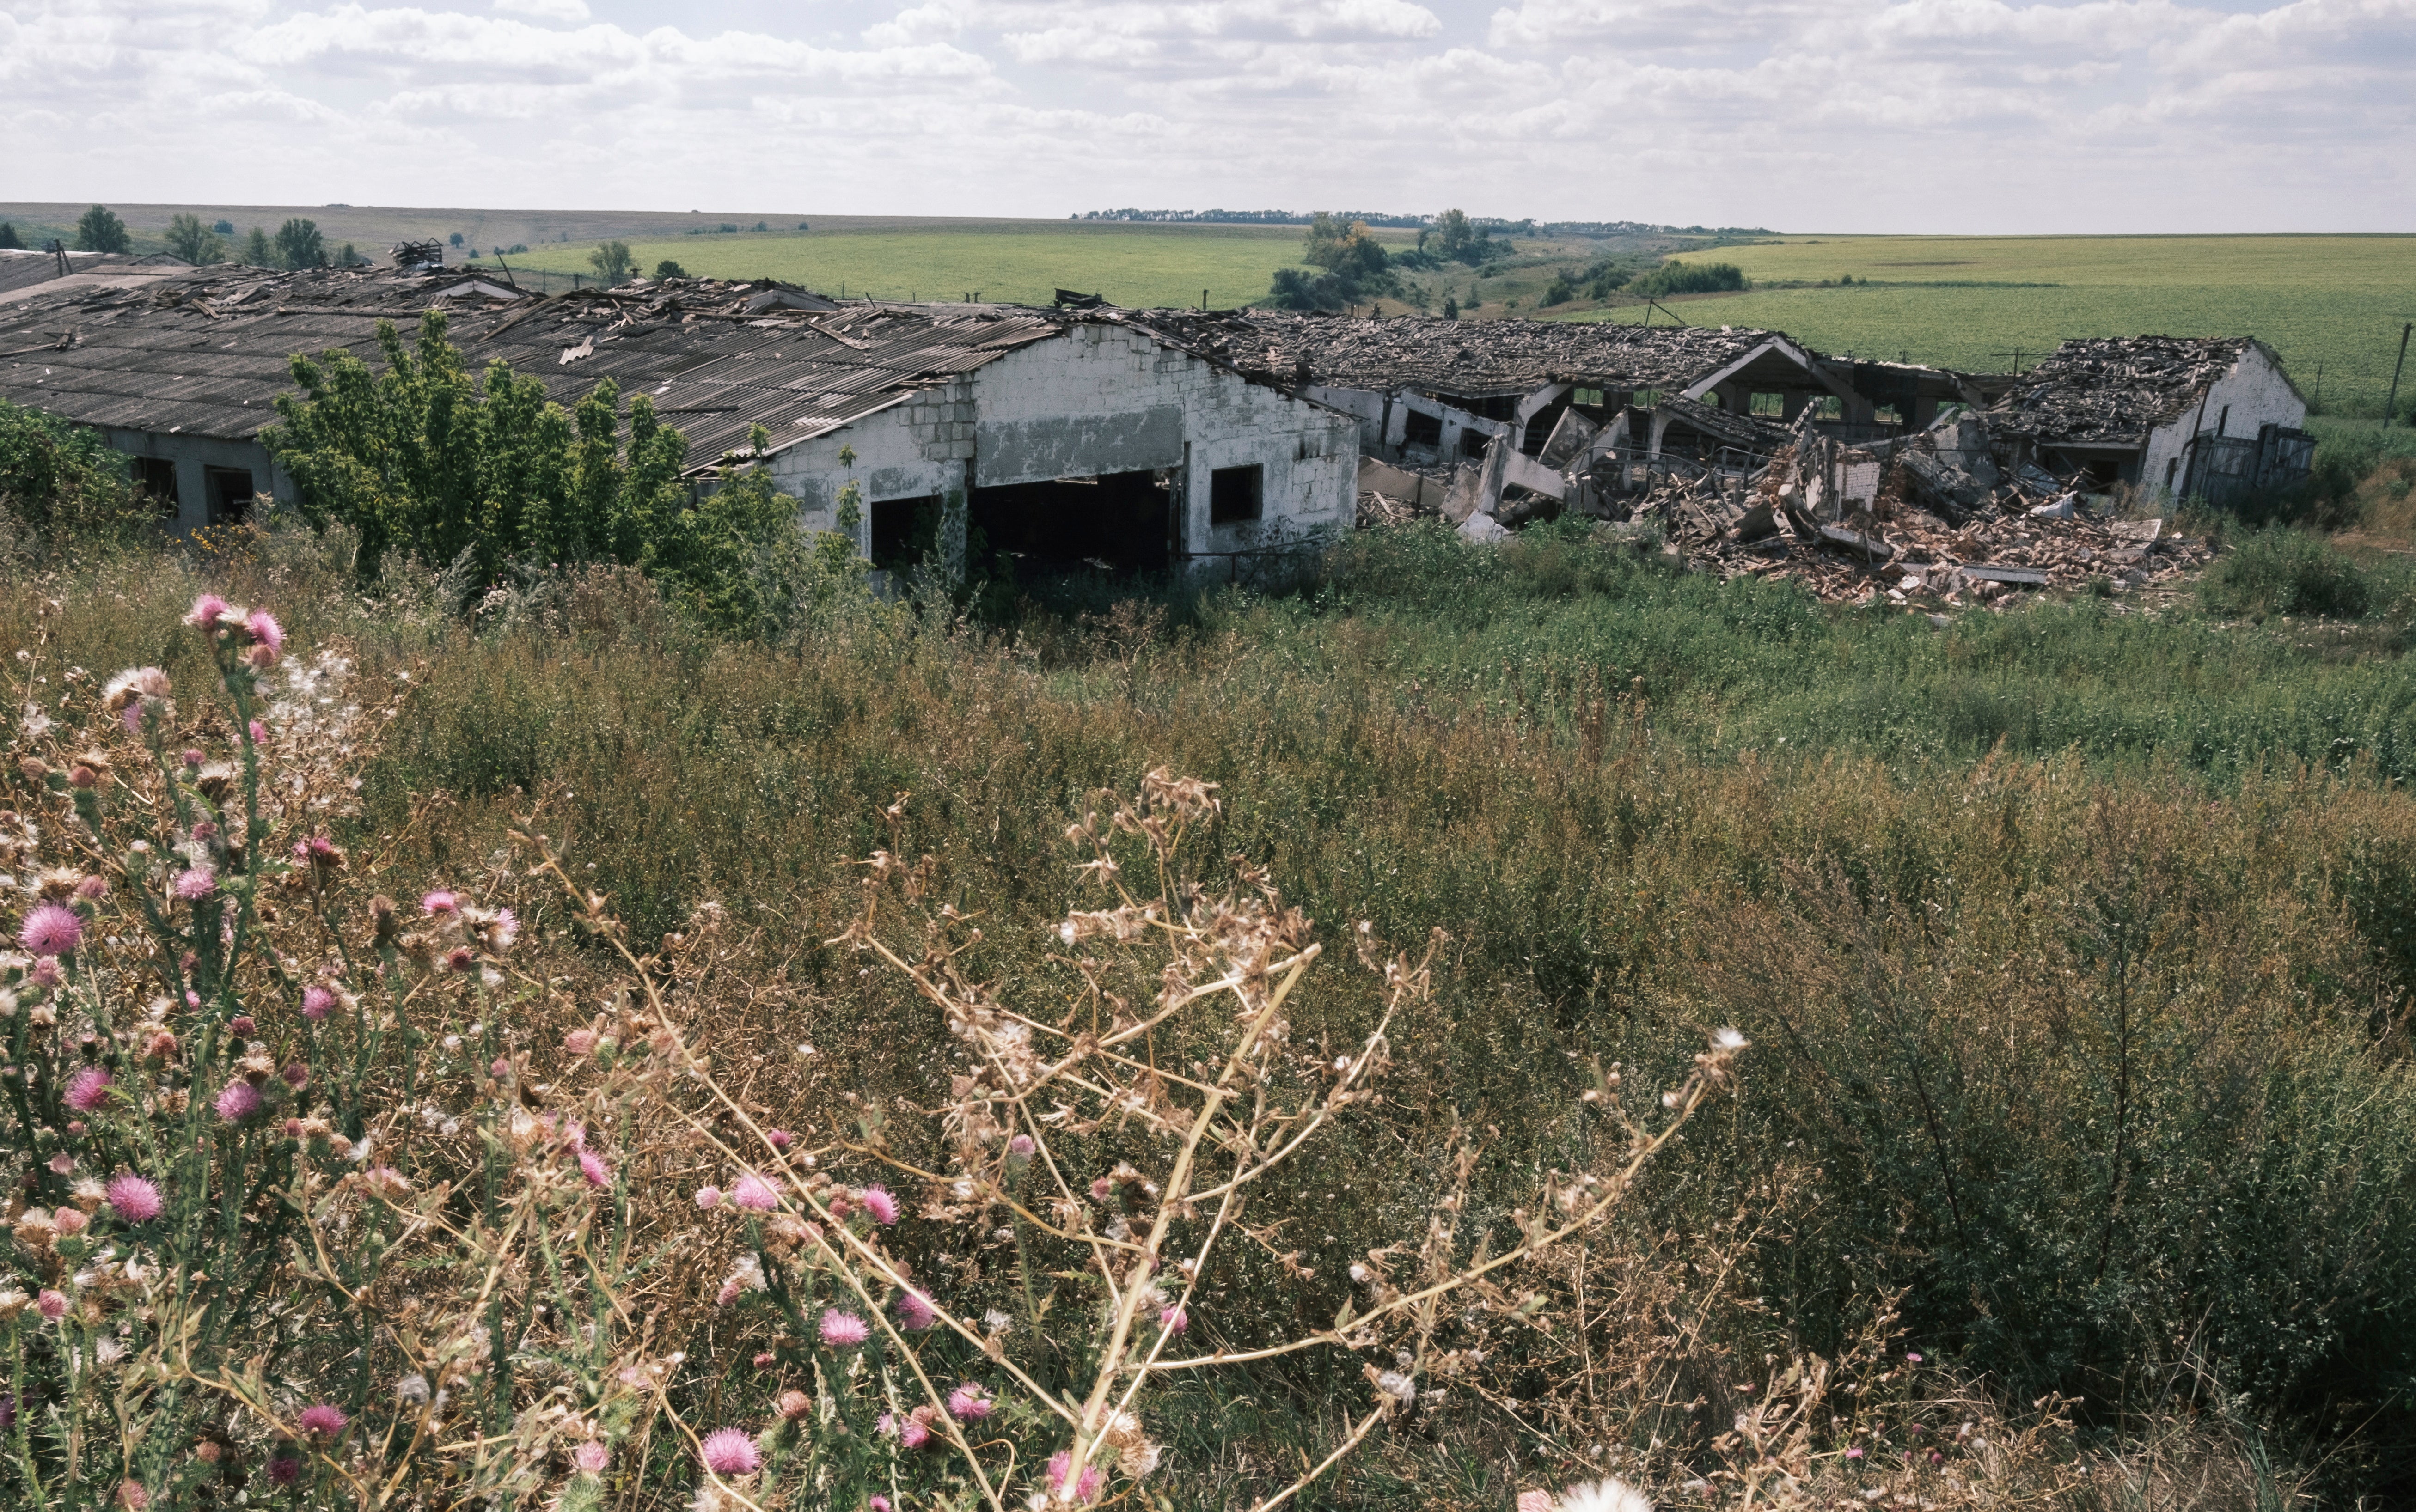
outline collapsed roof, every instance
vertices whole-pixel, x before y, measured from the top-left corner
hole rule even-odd
[[[2130,338],[2070,339],[2018,380],[2016,386],[1986,413],[1990,427],[2001,433],[2064,444],[2143,445],[2150,432],[2188,410],[2257,342],[2252,337],[2198,338],[2146,336]]]
[[[1147,326],[1118,312],[1073,313],[999,306],[843,304],[772,281],[669,279],[539,297],[484,273],[454,269],[428,277],[388,269],[280,272],[224,264],[132,288],[72,289],[0,307],[0,397],[93,426],[249,441],[275,422],[274,397],[292,389],[290,356],[340,349],[375,365],[379,322],[392,322],[408,337],[425,310],[448,311],[447,337],[475,369],[499,358],[568,406],[611,377],[626,401],[643,392],[668,423],[687,435],[700,465],[747,445],[754,426],[771,431],[774,450],[818,437],[1087,320]]]
[[[1409,386],[1467,397],[1528,394],[1560,382],[1610,389],[1682,388],[1749,353],[1777,334],[1761,330],[1519,321],[1471,322],[1419,317],[1365,320],[1328,313],[1149,311],[1151,324],[1179,333],[1183,343],[1272,382],[1391,391]]]

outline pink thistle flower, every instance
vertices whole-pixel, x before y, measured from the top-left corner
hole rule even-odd
[[[432,916],[452,914],[458,911],[459,902],[456,894],[449,891],[439,890],[428,892],[423,897],[421,905],[424,912]]]
[[[751,1436],[738,1428],[722,1428],[704,1437],[700,1447],[700,1457],[705,1468],[718,1477],[754,1474],[761,1466],[761,1456]]]
[[[213,868],[205,864],[189,869],[177,875],[173,885],[174,893],[179,899],[189,902],[198,902],[207,898],[217,890],[217,877]]]
[[[595,1050],[598,1037],[595,1030],[583,1028],[571,1030],[566,1034],[563,1042],[564,1051],[574,1057],[584,1057]]]
[[[892,1512],[891,1503],[885,1495],[876,1493],[868,1500],[868,1512]]]
[[[445,968],[457,974],[467,974],[476,966],[476,953],[468,946],[457,946],[447,952],[444,959]]]
[[[612,1179],[612,1170],[601,1157],[592,1151],[582,1150],[578,1154],[578,1162],[583,1177],[590,1185],[598,1188],[610,1187]]]
[[[514,911],[507,906],[497,910],[495,917],[486,931],[486,942],[490,951],[501,953],[509,950],[516,940],[519,926]]]
[[[591,1440],[581,1443],[573,1449],[571,1457],[575,1469],[582,1474],[600,1475],[610,1464],[610,1449],[603,1442]]]
[[[305,1018],[313,1022],[323,1021],[328,1017],[335,1004],[335,994],[325,986],[314,985],[303,991],[301,1010]]]
[[[265,1467],[267,1475],[272,1484],[282,1486],[292,1485],[299,1479],[302,1467],[298,1460],[289,1456],[279,1456],[268,1460]]]
[[[1906,1357],[1909,1362],[1917,1365],[1924,1362],[1924,1355],[1919,1353],[1908,1353]]]
[[[869,1325],[861,1318],[838,1309],[829,1309],[824,1311],[820,1323],[820,1337],[825,1345],[834,1349],[856,1348],[866,1342],[869,1336]]]
[[[255,646],[266,651],[268,661],[272,664],[280,653],[285,636],[281,626],[273,615],[265,609],[254,609],[245,622],[245,630]]]
[[[79,944],[83,926],[82,918],[70,909],[56,904],[43,904],[30,912],[22,928],[19,941],[27,951],[38,956],[53,957],[73,951]]]
[[[1178,1336],[1187,1329],[1187,1313],[1180,1304],[1173,1304],[1161,1309],[1158,1321],[1168,1333]]]
[[[857,1198],[879,1224],[886,1226],[896,1223],[900,1216],[900,1207],[896,1198],[882,1186],[876,1185],[863,1189]]]
[[[190,626],[208,632],[214,631],[230,609],[228,602],[216,593],[204,592],[196,598],[184,621]]]
[[[321,1402],[306,1409],[300,1414],[297,1422],[305,1433],[320,1438],[332,1439],[341,1434],[349,1419],[342,1412],[331,1404]]]
[[[775,1129],[768,1131],[765,1136],[767,1143],[776,1150],[785,1152],[793,1142],[793,1137],[786,1130]]]
[[[62,1207],[54,1212],[53,1219],[56,1233],[64,1236],[71,1236],[83,1233],[90,1222],[84,1213],[77,1209]]]
[[[725,1280],[717,1294],[716,1300],[717,1306],[727,1307],[732,1304],[743,1295],[744,1289],[743,1284],[736,1279]]]
[[[1517,1512],[1553,1512],[1554,1501],[1551,1492],[1541,1490],[1531,1490],[1519,1492],[1517,1504]]]
[[[64,1150],[53,1155],[47,1163],[52,1173],[57,1175],[64,1176],[70,1175],[74,1167],[74,1159]]]
[[[249,1040],[254,1033],[258,1025],[249,1014],[241,1014],[231,1020],[228,1026],[231,1033],[238,1038]]]
[[[230,1123],[241,1123],[258,1112],[262,1104],[261,1096],[249,1081],[238,1078],[229,1082],[214,1100],[214,1108],[222,1119]]]
[[[308,1083],[310,1074],[308,1068],[299,1062],[291,1062],[283,1068],[280,1073],[281,1078],[289,1087],[298,1090]]]
[[[909,1331],[920,1331],[931,1327],[937,1320],[936,1310],[927,1297],[912,1288],[899,1291],[892,1306],[902,1326]]]
[[[49,987],[58,986],[65,978],[56,957],[43,956],[37,960],[31,973],[31,980],[38,985]]]
[[[162,1029],[153,1034],[145,1047],[146,1058],[162,1061],[173,1059],[176,1055],[179,1047],[176,1036],[173,1032]]]
[[[110,1073],[101,1067],[88,1065],[78,1070],[70,1081],[64,1099],[69,1106],[80,1112],[92,1112],[105,1101],[107,1089],[112,1084]]]
[[[38,1295],[37,1308],[41,1316],[47,1320],[55,1322],[64,1317],[68,1308],[68,1298],[56,1290],[43,1289]]]
[[[778,1210],[780,1205],[778,1190],[755,1172],[743,1173],[734,1185],[731,1193],[732,1200],[741,1208],[757,1212],[769,1212]]]
[[[694,1195],[695,1204],[700,1209],[709,1211],[720,1206],[724,1195],[718,1188],[708,1185],[697,1190]]]
[[[901,1447],[911,1450],[922,1448],[932,1437],[929,1422],[930,1409],[927,1406],[916,1408],[909,1416],[898,1425],[898,1437]]]
[[[116,1493],[116,1502],[128,1512],[144,1512],[148,1505],[148,1491],[138,1480],[128,1478],[121,1481]]]
[[[75,890],[76,896],[88,901],[97,901],[107,896],[110,891],[108,881],[101,876],[88,875],[80,881]]]
[[[1075,1490],[1069,1494],[1066,1485],[1071,1470],[1072,1458],[1069,1450],[1059,1450],[1048,1461],[1048,1481],[1052,1491],[1061,1498],[1069,1496],[1079,1504],[1087,1504],[1096,1499],[1105,1483],[1104,1474],[1096,1466],[1085,1465]]]
[[[1036,1143],[1029,1133],[1018,1133],[1010,1138],[1005,1148],[1010,1160],[1018,1163],[1029,1161],[1036,1152]]]
[[[977,1384],[965,1381],[951,1392],[946,1402],[948,1412],[959,1420],[971,1421],[988,1417],[993,1410],[994,1400],[985,1389]]]
[[[1103,1175],[1095,1179],[1089,1189],[1094,1200],[1102,1203],[1107,1202],[1114,1190],[1114,1185],[1110,1178]]]
[[[261,721],[255,719],[249,722],[248,730],[251,742],[256,745],[264,745],[268,741],[268,732]]]
[[[158,1217],[165,1205],[157,1186],[142,1176],[130,1174],[121,1174],[111,1180],[106,1186],[107,1203],[123,1220],[131,1222],[144,1222]]]
[[[752,1358],[753,1368],[760,1370],[766,1369],[775,1363],[776,1355],[770,1351],[757,1353]]]
[[[1858,1445],[1846,1450],[1845,1458],[1849,1460],[1858,1460],[1864,1457],[1865,1451]]]

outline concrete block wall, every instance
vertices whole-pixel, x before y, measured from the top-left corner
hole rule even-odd
[[[2137,480],[2144,490],[2167,496],[2189,472],[2187,455],[2192,438],[2200,430],[2253,439],[2263,425],[2273,424],[2295,429],[2304,425],[2306,404],[2294,391],[2279,363],[2261,346],[2251,344],[2229,371],[2217,380],[2206,395],[2203,406],[2196,404],[2150,433]]]
[[[269,492],[279,504],[292,505],[296,498],[292,479],[272,462],[265,448],[254,441],[112,428],[103,431],[109,446],[130,457],[166,459],[174,466],[179,506],[173,529],[186,535],[208,523],[206,468],[245,469],[252,474],[254,492]]]

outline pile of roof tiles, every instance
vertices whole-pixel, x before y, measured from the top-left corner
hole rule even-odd
[[[1998,434],[2030,436],[2045,442],[2136,442],[2201,395],[2237,364],[2252,338],[2142,337],[2072,339],[2023,376],[2020,384],[1989,408],[1986,419]]]
[[[1765,467],[1744,478],[1709,474],[1668,483],[1639,502],[1630,519],[1659,522],[1670,548],[1699,571],[1794,581],[1830,603],[1885,603],[1937,611],[2014,602],[2029,591],[2097,586],[2113,595],[2155,594],[2203,566],[2212,554],[2204,542],[2169,534],[2162,518],[2120,519],[2095,512],[2078,479],[2061,481],[2035,470],[2000,471],[1986,427],[1968,416],[1959,424],[1880,447],[1836,448],[1807,427]],[[1841,498],[1832,481],[1850,468],[1877,464],[1880,485],[1868,499]]]

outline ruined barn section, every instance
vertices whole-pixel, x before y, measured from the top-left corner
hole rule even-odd
[[[1538,512],[1571,511],[1617,518],[1626,501],[1670,476],[1716,472],[1741,476],[1765,464],[1801,420],[1839,440],[1869,442],[1919,432],[1947,406],[1983,404],[1995,396],[1987,379],[1917,366],[1833,359],[1771,331],[1537,322],[1470,322],[1415,318],[1379,321],[1314,314],[1155,312],[1152,318],[1179,327],[1186,343],[1356,417],[1362,453],[1371,463],[1431,478],[1457,520],[1475,513],[1515,520]]]
[[[763,466],[814,529],[848,529],[860,553],[898,575],[930,562],[961,573],[973,546],[1040,571],[1080,565],[1256,580],[1289,569],[1319,539],[1350,526],[1355,507],[1358,426],[1350,416],[1280,383],[1245,373],[1130,311],[843,302],[778,284],[672,279],[539,297],[486,274],[416,266],[371,271],[219,267],[123,284],[38,290],[0,310],[0,396],[99,428],[135,461],[164,514],[184,531],[238,520],[263,497],[290,502],[294,490],[259,441],[290,381],[290,356],[342,349],[377,367],[377,324],[390,321],[408,337],[428,309],[448,312],[448,337],[472,370],[500,360],[570,407],[610,377],[626,405],[640,393],[689,442],[694,487],[710,489],[728,466]]]
[[[1986,414],[2013,465],[2034,465],[2058,475],[2083,472],[2100,488],[2128,484],[2145,495],[2169,500],[2197,498],[2221,506],[2252,492],[2286,487],[2306,476],[2315,442],[2303,428],[2307,407],[2273,349],[2254,337],[2197,338],[2145,337],[2069,340],[2028,373]]]

